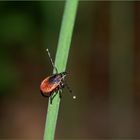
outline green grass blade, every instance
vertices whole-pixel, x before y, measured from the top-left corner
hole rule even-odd
[[[78,4],[78,0],[66,0],[64,12],[62,21],[60,33],[59,38],[58,45],[55,62],[55,66],[57,67],[59,72],[65,71],[68,57],[70,47],[72,36],[75,19]],[[54,140],[55,132],[56,125],[59,108],[60,101],[59,96],[56,96],[53,100],[52,106],[49,102],[46,122],[45,126],[44,139],[45,140]]]

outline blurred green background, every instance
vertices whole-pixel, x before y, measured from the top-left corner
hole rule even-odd
[[[80,1],[73,35],[67,68],[68,75],[67,80],[78,100],[73,100],[68,91],[64,89],[60,109],[56,134],[56,139],[99,139],[104,138],[108,139],[123,138],[140,138],[140,64],[140,38],[140,2],[126,2]],[[0,3],[0,139],[42,139],[44,131],[48,99],[42,97],[39,91],[39,87],[42,80],[47,76],[52,74],[52,67],[47,55],[45,49],[49,47],[53,60],[55,56],[64,6],[64,1],[19,1],[4,1]]]

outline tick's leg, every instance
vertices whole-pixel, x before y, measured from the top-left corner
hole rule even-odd
[[[54,98],[58,93],[58,90],[54,91],[54,92],[50,97],[51,101],[50,99],[51,102],[51,104]]]
[[[50,92],[50,103],[51,105],[53,100],[54,96],[53,98],[54,94],[54,90],[51,94]]]
[[[63,82],[61,82],[59,86],[60,89],[63,89],[65,86]]]
[[[53,100],[52,96],[50,96],[50,104],[52,104],[52,100]]]
[[[62,94],[60,93],[62,93],[62,89],[59,89],[59,94],[60,100],[62,98]]]

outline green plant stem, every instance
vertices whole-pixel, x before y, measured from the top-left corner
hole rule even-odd
[[[72,36],[75,19],[78,4],[78,0],[66,0],[64,12],[62,22],[61,27],[58,44],[56,56],[55,62],[55,66],[57,67],[59,72],[61,72],[65,71],[68,57],[70,47]],[[44,139],[45,140],[54,140],[56,125],[59,108],[60,100],[59,96],[58,95],[53,99],[53,103],[51,105],[49,100],[48,106],[47,117],[45,126]]]

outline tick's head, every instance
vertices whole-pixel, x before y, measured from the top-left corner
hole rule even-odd
[[[62,79],[64,80],[67,74],[67,72],[64,72],[60,73]]]
[[[62,71],[61,76],[65,76],[69,73],[66,72],[63,72]]]

